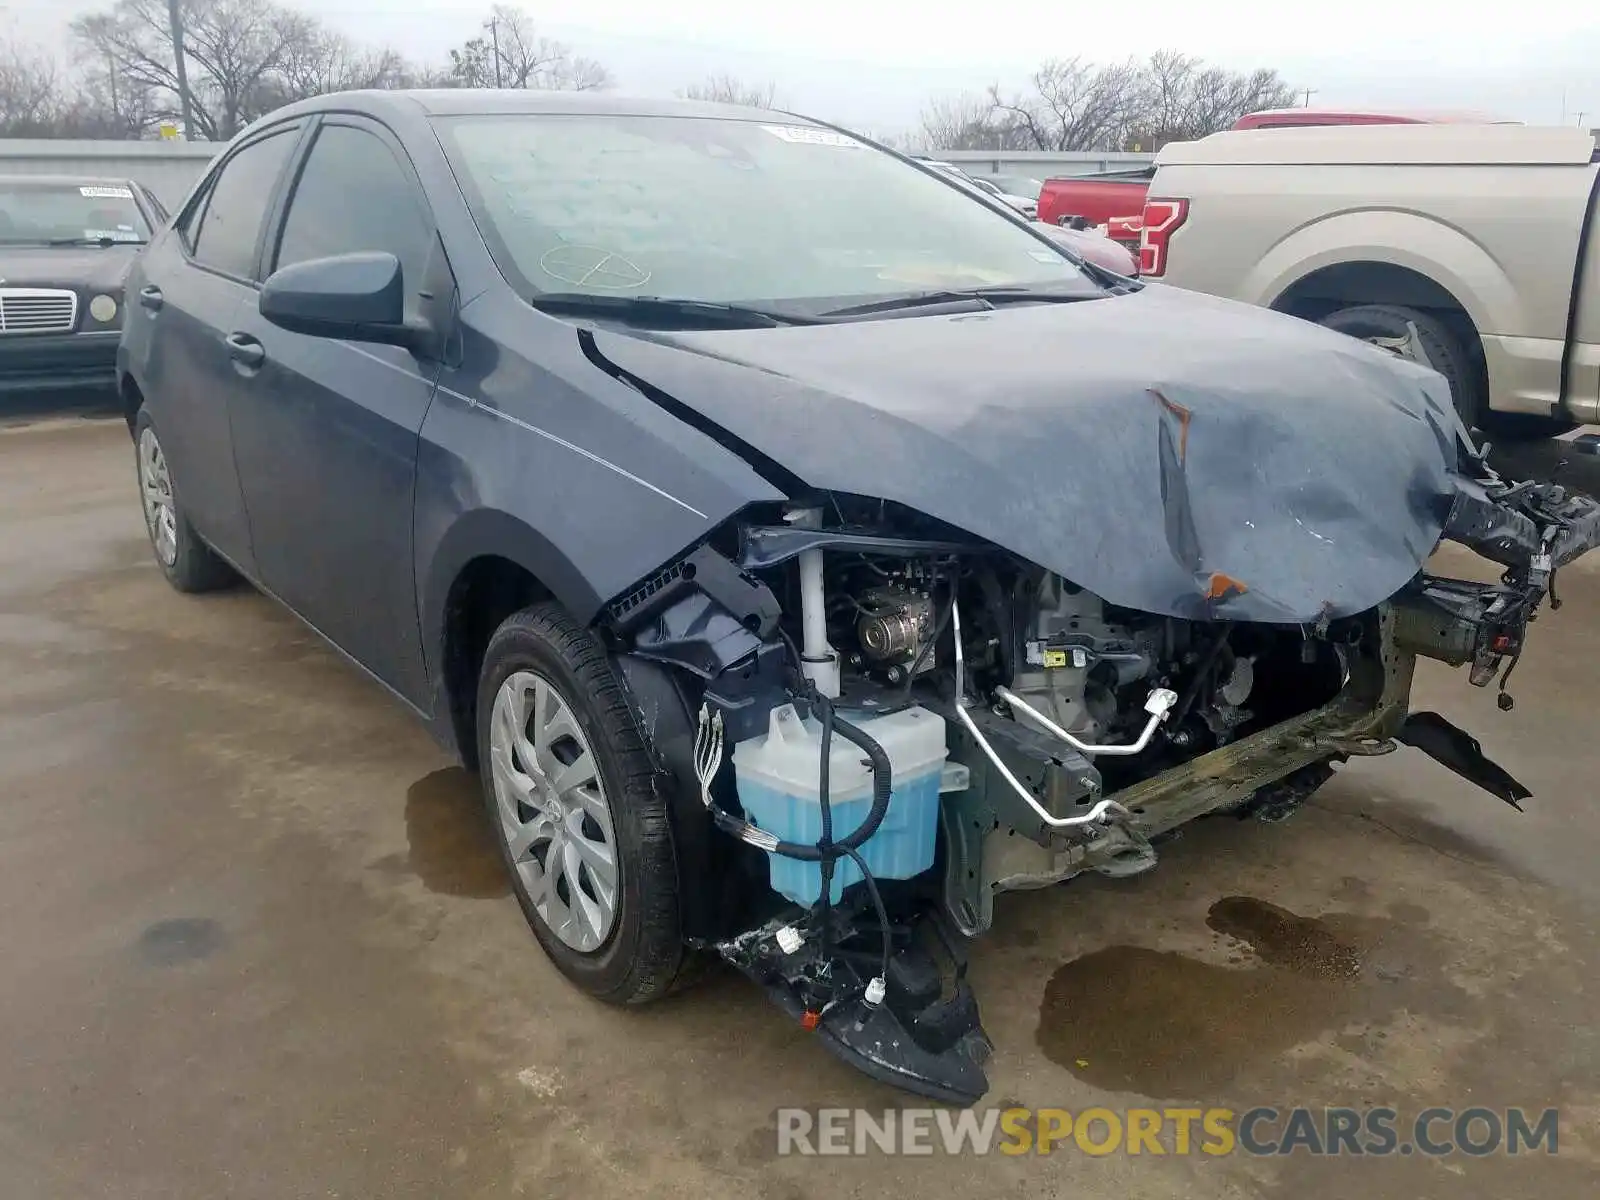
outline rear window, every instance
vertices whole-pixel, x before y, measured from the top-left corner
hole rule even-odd
[[[150,230],[128,184],[9,181],[0,184],[0,244],[42,244],[110,241],[136,243],[148,241]]]
[[[962,187],[832,130],[784,123],[692,117],[518,114],[440,118],[440,133],[491,250],[507,280],[531,297],[540,292],[582,292],[811,307],[946,288],[1018,284],[1098,295],[1099,289],[1061,252]]]

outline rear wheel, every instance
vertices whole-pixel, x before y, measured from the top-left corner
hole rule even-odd
[[[157,563],[172,586],[181,592],[196,593],[225,587],[237,578],[233,570],[200,539],[186,518],[159,435],[147,411],[140,409],[133,428],[136,449],[139,486],[147,531]]]
[[[667,993],[684,962],[676,866],[665,798],[656,791],[653,761],[603,646],[556,604],[546,602],[509,617],[490,640],[481,671],[477,708],[477,735],[485,804],[523,913],[544,950],[568,979],[598,998],[618,1004],[642,1003]]]
[[[1506,441],[1534,440],[1558,436],[1576,427],[1570,419],[1529,414],[1497,412],[1489,409],[1480,367],[1459,335],[1438,318],[1415,308],[1386,305],[1363,305],[1334,312],[1322,320],[1322,325],[1392,350],[1407,337],[1413,323],[1429,364],[1449,381],[1455,406],[1464,424]]]

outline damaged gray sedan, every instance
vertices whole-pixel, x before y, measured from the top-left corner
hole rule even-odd
[[[1411,361],[1280,315],[1132,281],[1089,265],[913,161],[794,115],[690,103],[461,91],[326,96],[278,111],[231,145],[137,267],[118,369],[156,562],[180,590],[201,591],[242,575],[282,601],[407,704],[482,777],[485,808],[532,931],[562,973],[602,1000],[632,1004],[665,995],[698,957],[731,961],[833,1052],[885,1082],[956,1103],[984,1094],[987,1045],[963,950],[989,928],[999,895],[1093,872],[1128,876],[1157,866],[1160,836],[1193,818],[1224,811],[1286,815],[1347,759],[1413,747],[1514,806],[1529,795],[1467,733],[1408,704],[1416,657],[1442,659],[1501,692],[1561,568],[1600,540],[1600,505],[1557,486],[1502,480],[1460,426],[1443,378]],[[1442,539],[1461,543],[1505,569],[1496,585],[1435,577],[1425,567]]]

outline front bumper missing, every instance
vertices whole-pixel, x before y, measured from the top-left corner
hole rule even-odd
[[[1516,589],[1423,578],[1416,587],[1376,611],[1376,649],[1351,655],[1345,686],[1328,704],[1224,746],[1109,795],[1132,815],[1084,831],[1080,836],[1051,835],[1004,805],[1004,789],[948,795],[942,807],[945,835],[953,847],[944,884],[946,907],[962,932],[975,937],[991,926],[995,894],[1052,885],[1087,871],[1122,877],[1152,868],[1157,862],[1151,841],[1203,815],[1247,808],[1273,820],[1289,814],[1331,773],[1329,764],[1354,757],[1386,755],[1407,744],[1515,807],[1531,793],[1483,753],[1477,741],[1436,714],[1408,711],[1415,666],[1418,655],[1474,665],[1474,683],[1489,683],[1494,672],[1483,673],[1484,660],[1499,666],[1495,646],[1520,648],[1523,629],[1503,623]],[[1443,587],[1460,602],[1450,614],[1462,627],[1443,631],[1435,621],[1430,639],[1416,636],[1424,618],[1434,620],[1431,599]]]
[[[1345,687],[1327,705],[1216,749],[1180,766],[1120,790],[1114,797],[1134,814],[1133,828],[1146,838],[1155,837],[1206,813],[1230,808],[1246,801],[1259,789],[1312,764],[1329,760],[1388,753],[1395,748],[1394,739],[1406,720],[1416,655],[1396,645],[1394,610],[1387,605],[1378,611],[1379,654],[1356,659]]]
[[[1202,815],[1242,806],[1264,788],[1330,760],[1392,752],[1396,735],[1404,725],[1416,656],[1395,644],[1395,615],[1387,605],[1375,617],[1379,650],[1353,658],[1344,688],[1326,705],[1211,751],[1109,795],[1132,815],[1076,832],[1053,835],[1010,799],[1008,789],[991,785],[942,797],[941,825],[950,848],[944,885],[944,905],[959,929],[968,936],[980,936],[992,924],[994,896],[1001,892],[1046,887],[1091,870],[1122,877],[1156,865],[1150,841]],[[1086,762],[1069,753],[1056,758],[1082,763],[1082,784],[1099,779]],[[1020,771],[1046,795],[1043,771]],[[1077,803],[1088,806],[1101,797],[1092,791]]]
[[[1204,814],[1235,809],[1278,820],[1303,802],[1341,760],[1392,752],[1404,743],[1518,808],[1529,791],[1484,755],[1477,741],[1436,714],[1408,712],[1416,660],[1420,656],[1470,667],[1470,682],[1481,687],[1500,677],[1502,710],[1511,706],[1504,684],[1520,655],[1527,626],[1554,590],[1556,570],[1600,542],[1600,504],[1551,485],[1505,484],[1484,467],[1464,481],[1443,533],[1507,568],[1498,586],[1439,579],[1421,572],[1404,590],[1362,617],[1360,641],[1342,646],[1343,685],[1326,704],[1102,797],[1094,765],[1074,749],[1029,746],[1042,735],[1000,715],[973,710],[966,728],[977,746],[994,736],[987,756],[1009,787],[979,786],[944,797],[940,807],[946,866],[943,906],[960,932],[972,937],[988,929],[997,892],[1052,884],[1087,870],[1123,876],[1155,866],[1154,839]],[[796,909],[714,947],[839,1057],[883,1082],[941,1101],[971,1104],[988,1088],[983,1066],[989,1047],[955,939],[945,939],[955,969],[949,982],[917,948],[911,925],[883,923],[879,943],[863,942],[859,914],[846,907],[820,917]],[[972,763],[975,785],[984,766],[954,723],[956,759]],[[1055,819],[1082,811],[1087,822],[1064,830]],[[938,911],[921,911],[923,926],[946,927]],[[874,968],[889,981],[869,1004]],[[962,699],[958,618],[956,703]]]

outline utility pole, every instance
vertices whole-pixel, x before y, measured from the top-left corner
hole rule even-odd
[[[118,102],[117,87],[117,67],[114,55],[108,50],[106,56],[112,115],[114,121],[120,128],[121,115]]]
[[[1303,107],[1309,108],[1311,96],[1318,93],[1319,89],[1312,89],[1308,88],[1303,90],[1304,102]]]
[[[181,5],[182,0],[168,0],[169,25],[174,57],[174,66],[183,125],[183,135],[186,140],[193,138],[192,103],[187,78]]]
[[[501,60],[498,38],[498,27],[497,14],[493,14],[489,20],[494,60],[494,75],[495,85],[497,89],[502,87]]]

